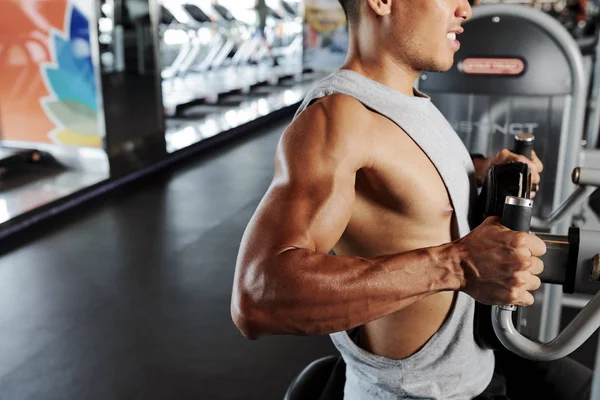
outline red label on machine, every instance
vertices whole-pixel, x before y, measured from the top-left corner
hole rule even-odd
[[[511,58],[467,58],[458,65],[460,71],[466,74],[497,75],[519,75],[525,70],[525,64],[521,59]]]

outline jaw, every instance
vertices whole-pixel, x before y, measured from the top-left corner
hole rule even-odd
[[[449,52],[445,49],[442,48],[435,53],[431,54],[430,53],[428,57],[424,57],[419,60],[414,60],[414,64],[420,67],[419,70],[421,71],[436,72],[446,72],[451,69],[454,64],[454,54]]]

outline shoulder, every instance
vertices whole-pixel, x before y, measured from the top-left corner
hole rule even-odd
[[[353,97],[339,94],[333,94],[318,100],[301,112],[285,131],[280,144],[284,147],[292,146],[298,152],[300,143],[304,151],[326,151],[331,155],[338,155],[342,157],[349,157],[359,164],[364,164],[364,156],[368,154],[367,149],[371,142],[369,135],[376,123],[375,114]]]
[[[332,94],[316,101],[302,112],[296,120],[301,124],[308,121],[322,123],[326,123],[334,128],[343,128],[354,127],[348,131],[355,131],[357,128],[366,127],[372,118],[372,113],[369,109],[356,99],[350,96],[341,94]]]

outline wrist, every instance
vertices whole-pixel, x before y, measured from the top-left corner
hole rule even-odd
[[[460,250],[457,244],[453,243],[449,243],[440,246],[429,248],[428,252],[433,265],[434,269],[439,272],[439,289],[443,291],[457,291],[462,289],[465,285],[465,276],[461,261]]]

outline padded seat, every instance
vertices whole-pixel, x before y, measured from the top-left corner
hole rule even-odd
[[[292,382],[285,395],[284,400],[318,400],[323,392],[331,375],[338,358],[337,356],[327,356],[314,361],[301,371]]]

